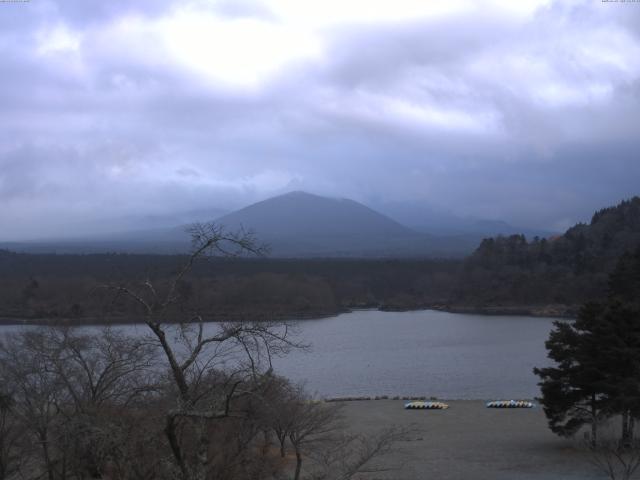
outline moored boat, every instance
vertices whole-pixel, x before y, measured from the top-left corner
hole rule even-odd
[[[438,409],[440,410],[449,408],[448,404],[442,402],[432,401],[413,401],[405,404],[405,409]]]
[[[532,408],[536,406],[532,402],[519,400],[520,401],[512,400],[501,400],[499,401],[491,401],[486,404],[486,408]]]

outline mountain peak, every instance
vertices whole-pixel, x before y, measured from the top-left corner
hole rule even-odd
[[[232,230],[241,226],[254,231],[260,240],[269,243],[276,254],[294,250],[308,254],[327,255],[334,252],[364,253],[368,250],[389,244],[388,239],[414,239],[419,235],[410,229],[358,202],[347,199],[340,199],[321,196],[302,191],[292,191],[251,205],[218,219],[219,223]]]
[[[295,190],[279,195],[280,197],[295,196],[311,196],[315,197],[320,196],[311,193],[300,190]],[[277,198],[278,196],[274,197],[270,197],[273,198]]]
[[[348,201],[358,203],[350,199],[342,198],[325,196],[312,193],[300,190],[294,190],[265,200],[265,201],[274,200],[280,198],[308,199],[310,200],[329,201],[337,202],[344,201]]]

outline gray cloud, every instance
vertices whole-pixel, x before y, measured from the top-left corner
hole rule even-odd
[[[277,56],[299,37],[301,45],[308,34],[281,20],[277,12],[263,2],[105,2],[95,5],[79,1],[0,5],[0,53],[3,57],[0,128],[0,197],[6,206],[0,214],[0,226],[5,238],[52,236],[71,224],[84,229],[100,224],[100,218],[211,208],[230,209],[292,189],[354,198],[376,206],[400,202],[547,229],[558,229],[588,218],[593,210],[637,193],[640,110],[640,5],[631,3],[553,2],[529,15],[516,16],[498,8],[452,13],[443,17],[371,22],[339,22],[309,30],[321,47],[320,53],[293,53],[276,65]],[[205,27],[200,47],[178,21],[186,12],[213,22],[211,32]],[[274,69],[252,53],[260,41],[278,40],[281,29],[285,39],[264,52]],[[227,28],[238,28],[243,35],[228,34],[236,43],[214,44]],[[192,43],[173,45],[181,36]]]

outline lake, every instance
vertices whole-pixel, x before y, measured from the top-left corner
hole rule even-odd
[[[299,321],[299,340],[312,346],[309,352],[294,352],[286,357],[273,359],[276,372],[298,382],[304,382],[309,390],[325,397],[390,395],[431,396],[448,399],[461,399],[532,398],[539,395],[536,376],[532,372],[533,366],[543,366],[549,363],[544,346],[554,319],[517,316],[495,316],[459,314],[428,310],[404,312],[384,312],[372,310],[362,310],[322,319]],[[136,335],[148,330],[140,325],[120,327]],[[0,333],[15,330],[25,327],[0,327]]]
[[[308,388],[323,396],[383,395],[423,395],[451,399],[531,398],[539,395],[537,378],[532,372],[533,367],[548,365],[544,343],[548,336],[554,319],[516,316],[494,316],[458,314],[430,310],[403,312],[384,312],[367,310],[348,313],[330,318],[299,322],[301,338],[312,345],[311,353],[296,352],[274,362],[278,372],[294,380],[306,382]]]

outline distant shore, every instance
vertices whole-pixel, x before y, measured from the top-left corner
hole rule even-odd
[[[251,314],[244,314],[240,312],[226,312],[203,316],[208,322],[225,321],[281,321],[314,320],[330,317],[359,310],[374,310],[386,312],[398,312],[428,310],[433,310],[451,313],[486,315],[539,317],[575,318],[579,307],[559,304],[549,305],[513,306],[496,305],[475,306],[452,304],[430,304],[407,308],[403,307],[388,305],[355,307],[309,312],[299,312]],[[0,316],[0,325],[6,326],[13,325],[68,325],[72,326],[95,325],[127,325],[144,323],[144,317],[80,317],[76,318],[60,317],[38,317]]]
[[[475,306],[459,305],[431,305],[430,309],[443,311],[453,313],[480,314],[485,315],[507,315],[520,316],[543,317],[576,318],[579,307],[577,306],[557,304],[543,305],[514,306],[496,305]]]

